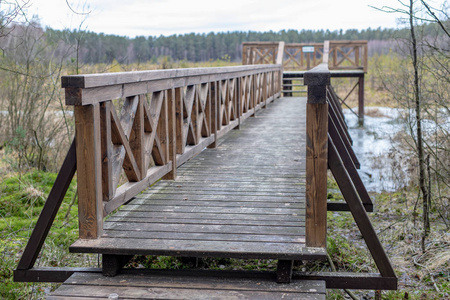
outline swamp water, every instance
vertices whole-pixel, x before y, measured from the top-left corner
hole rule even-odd
[[[366,187],[369,192],[394,191],[408,184],[410,177],[409,175],[413,170],[406,164],[401,163],[409,158],[402,157],[401,152],[397,151],[400,144],[396,137],[400,132],[405,130],[404,124],[400,118],[399,110],[397,109],[382,107],[365,107],[364,126],[358,126],[358,117],[349,109],[344,109],[344,114],[349,130],[350,135],[353,140],[353,148],[360,163],[361,167],[358,171]]]

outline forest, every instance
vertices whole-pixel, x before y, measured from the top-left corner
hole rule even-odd
[[[241,43],[246,42],[259,41],[264,42],[283,41],[287,43],[305,43],[322,42],[326,40],[354,40],[389,41],[396,37],[401,37],[408,33],[404,30],[390,29],[384,28],[356,30],[356,29],[333,31],[325,30],[284,30],[277,32],[257,32],[253,31],[243,32],[229,32],[201,34],[192,33],[182,35],[137,37],[131,38],[120,36],[99,34],[87,31],[71,30],[64,31],[47,28],[45,34],[49,42],[58,43],[62,41],[67,45],[76,45],[79,49],[79,60],[84,63],[92,64],[101,63],[110,63],[114,60],[126,64],[151,61],[156,62],[157,58],[163,56],[169,57],[174,61],[186,60],[192,62],[199,62],[225,58],[233,62],[240,62],[242,58]],[[436,31],[436,24],[428,24],[423,26],[424,33]],[[383,51],[383,49],[374,45],[370,51]]]
[[[57,30],[40,26],[39,19],[31,18],[26,22],[15,22],[15,11],[0,11],[0,258],[0,299],[40,299],[58,286],[56,284],[13,283],[13,271],[42,208],[75,133],[72,108],[65,105],[64,92],[61,88],[61,76],[66,75],[160,69],[239,65],[242,58],[242,43],[249,41],[283,41],[287,43],[310,43],[328,40],[369,40],[369,70],[366,76],[366,94],[367,118],[376,123],[384,117],[395,134],[383,141],[391,146],[390,151],[370,161],[375,166],[385,164],[396,176],[394,189],[370,191],[378,209],[370,217],[399,277],[399,291],[384,292],[383,299],[449,299],[450,287],[450,81],[450,20],[446,11],[428,13],[425,5],[419,12],[400,10],[388,12],[404,14],[409,23],[401,28],[382,28],[358,30],[289,30],[263,32],[249,31],[198,33],[167,36],[141,36],[133,38],[92,32],[80,29]],[[78,236],[77,186],[74,178],[38,261],[38,265],[98,267],[99,256],[68,253],[67,249]],[[328,252],[335,266],[343,272],[374,272],[374,265],[349,214],[329,213]],[[131,266],[144,266],[152,268],[183,268],[183,263],[176,258],[160,257],[146,257],[132,261]],[[202,262],[206,268],[231,270],[247,268],[240,260],[211,260]],[[274,270],[276,261],[247,261],[253,270]],[[328,181],[328,199],[343,199],[331,175]],[[354,84],[349,80],[333,81],[339,94],[345,95]],[[327,299],[348,299],[344,291],[330,291]],[[329,270],[332,266],[327,262],[309,267],[315,270]],[[377,129],[366,128],[368,134],[376,140],[382,135]],[[372,291],[357,294],[362,300],[375,297]],[[351,107],[358,104],[351,96],[346,103]],[[395,111],[394,118],[385,112]],[[353,131],[357,133],[363,128],[355,127]]]

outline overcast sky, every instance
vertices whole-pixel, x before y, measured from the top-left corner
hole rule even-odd
[[[69,4],[75,11],[89,13],[85,15],[74,14],[64,0],[30,0],[29,13],[39,15],[42,26],[48,26],[56,29],[71,28],[78,28],[82,20],[85,19],[81,29],[85,29],[90,31],[134,37],[139,35],[148,36],[170,35],[174,34],[236,31],[275,31],[293,29],[326,29],[335,30],[340,29],[393,28],[398,26],[397,21],[398,15],[385,13],[376,10],[370,6],[382,7],[383,5],[394,6],[399,5],[396,0],[278,0],[228,0],[224,1],[186,0],[68,0]],[[439,4],[444,2],[436,0]]]

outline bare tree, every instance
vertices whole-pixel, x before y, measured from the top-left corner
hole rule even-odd
[[[397,13],[403,15],[409,30],[409,39],[404,40],[410,67],[412,74],[405,72],[402,84],[404,88],[400,94],[398,89],[389,88],[394,98],[406,104],[410,131],[418,163],[418,183],[422,199],[423,219],[422,251],[425,251],[425,242],[430,230],[430,213],[432,194],[432,169],[430,161],[430,155],[434,160],[434,173],[444,177],[434,182],[439,188],[443,178],[449,179],[448,167],[443,163],[442,152],[448,152],[448,148],[442,145],[441,141],[448,141],[448,131],[443,127],[439,127],[439,121],[436,116],[435,121],[434,147],[429,133],[424,132],[423,121],[439,113],[443,108],[444,119],[448,120],[449,116],[448,102],[449,84],[449,63],[450,39],[448,27],[449,22],[446,4],[439,8],[434,8],[423,0],[418,1],[412,0],[406,2],[398,0],[399,7],[383,7],[379,9],[389,13]],[[421,33],[423,23],[435,23],[438,29],[434,35]],[[438,128],[442,129],[437,134]],[[441,21],[441,15],[445,21]],[[447,175],[441,172],[447,171]]]
[[[7,119],[2,128],[2,136],[7,138],[6,144],[16,161],[19,168],[34,167],[44,170],[48,168],[52,161],[50,160],[51,150],[60,146],[61,131],[64,124],[59,116],[60,112],[56,104],[61,92],[59,83],[64,64],[65,56],[55,56],[56,48],[47,42],[44,31],[34,19],[24,25],[13,24],[10,28],[10,34],[1,38],[0,43],[4,49],[4,56],[0,58],[0,100],[0,110],[5,111],[6,115],[2,117]]]
[[[10,31],[9,26],[17,19],[21,17],[26,17],[24,9],[28,7],[29,1],[21,0],[12,0],[14,1],[6,0],[0,0],[0,37],[7,35]]]

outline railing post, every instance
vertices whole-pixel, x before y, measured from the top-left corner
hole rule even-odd
[[[364,78],[365,74],[364,73],[358,77],[358,122],[359,126],[363,126],[364,122]]]
[[[274,62],[277,64],[283,64],[284,53],[285,43],[282,41],[280,41],[278,45],[276,61]]]
[[[308,91],[306,125],[306,223],[306,247],[326,247],[326,227],[327,205],[327,168],[328,146],[328,106],[326,98],[327,91],[327,87],[330,83],[330,74],[326,62],[305,73],[304,82],[308,87]]]
[[[102,181],[103,201],[107,202],[114,197],[115,189],[113,175],[113,167],[111,158],[113,151],[111,140],[111,101],[100,102],[100,119],[101,141],[101,151],[102,173]]]
[[[79,229],[79,237],[82,239],[96,239],[102,234],[103,226],[103,206],[102,183],[101,146],[100,117],[100,103],[89,105],[75,105],[74,110],[75,117],[76,139],[77,174]]]
[[[217,142],[218,138],[217,139],[218,123],[219,112],[218,110],[219,106],[218,105],[218,93],[219,95],[218,87],[218,83],[219,82],[215,81],[210,83],[210,89],[211,113],[211,134],[214,134],[214,142],[207,147],[210,148],[216,148],[218,144]]]
[[[164,176],[164,179],[171,180],[175,180],[177,176],[177,164],[176,160],[177,148],[176,125],[176,102],[175,89],[171,89],[167,91],[168,111],[168,126],[169,136],[168,134],[169,139],[168,144],[169,142],[169,157],[167,161],[172,161],[172,167],[170,172]]]

